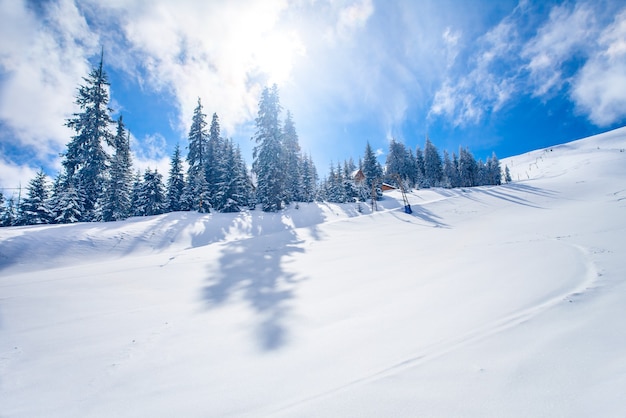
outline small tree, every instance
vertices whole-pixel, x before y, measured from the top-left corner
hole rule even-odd
[[[185,184],[179,143],[175,147],[174,152],[171,159],[169,175],[166,188],[167,200],[167,206],[169,211],[179,211],[183,210],[183,206],[182,199],[185,187]]]
[[[20,208],[20,218],[18,222],[23,225],[42,224],[46,224],[52,222],[52,212],[49,206],[49,190],[47,182],[47,176],[41,169],[30,182],[28,188],[28,196],[22,202]]]

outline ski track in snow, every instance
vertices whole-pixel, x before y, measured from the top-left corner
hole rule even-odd
[[[483,340],[527,322],[563,302],[571,302],[574,297],[578,298],[592,288],[599,277],[596,266],[588,249],[576,244],[570,244],[556,237],[558,242],[576,249],[581,255],[585,261],[586,273],[575,286],[560,294],[540,302],[533,306],[525,308],[492,322],[469,331],[459,337],[446,339],[421,350],[413,355],[403,360],[378,371],[356,379],[344,384],[320,393],[309,396],[276,409],[265,415],[270,416],[276,414],[288,413],[290,409],[296,408],[310,402],[317,401],[346,391],[356,386],[363,385],[393,376],[419,366],[476,342]]]

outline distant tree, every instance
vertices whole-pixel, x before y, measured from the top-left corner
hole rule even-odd
[[[366,142],[365,154],[363,158],[362,169],[368,189],[371,189],[373,184],[381,181],[383,175],[383,171],[382,167],[378,161],[374,152],[369,142]],[[382,198],[382,193],[377,196]]]
[[[122,116],[120,116],[117,123],[117,131],[114,141],[114,154],[111,160],[110,173],[108,180],[106,184],[102,210],[102,220],[107,221],[114,221],[126,219],[130,214],[132,179],[132,162],[130,150],[130,138],[125,129]]]
[[[511,176],[510,171],[507,165],[505,165],[505,171],[504,175],[505,181],[506,183],[510,183],[512,180]]]
[[[91,71],[88,77],[84,78],[85,84],[79,87],[76,103],[81,109],[81,113],[75,113],[72,118],[67,120],[66,125],[76,133],[68,144],[66,153],[64,153],[62,163],[65,170],[66,186],[72,185],[77,188],[79,197],[84,200],[82,206],[81,220],[95,220],[97,203],[101,196],[106,177],[109,157],[104,148],[104,144],[113,145],[113,136],[109,130],[109,125],[113,122],[110,115],[112,111],[108,106],[109,98],[109,84],[107,75],[103,69],[102,55],[99,65]]]
[[[253,170],[256,175],[257,183],[257,188],[256,192],[257,200],[261,205],[263,211],[274,212],[282,209],[282,202],[285,196],[285,171],[281,164],[284,160],[283,155],[282,134],[279,120],[280,106],[277,86],[273,85],[271,89],[266,87],[263,91],[259,104],[258,116],[255,121],[256,125],[256,131],[253,137],[256,144],[253,153]]]
[[[493,151],[491,158],[488,158],[487,163],[487,167],[488,184],[493,185],[501,185],[502,179],[501,168],[499,160]]]
[[[52,212],[49,206],[50,191],[47,182],[47,176],[41,169],[30,182],[27,189],[28,191],[27,197],[23,200],[20,206],[20,217],[18,221],[20,225],[46,224],[52,222]]]
[[[167,207],[169,211],[179,211],[183,210],[183,206],[182,199],[185,187],[184,176],[179,144],[176,144],[170,163],[170,169],[166,188],[167,202]]]

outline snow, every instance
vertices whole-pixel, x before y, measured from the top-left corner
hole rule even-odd
[[[277,213],[202,214],[182,212],[110,223],[0,228],[0,417],[216,416],[329,417],[431,416],[522,417],[623,417],[626,410],[626,267],[625,212],[626,197],[626,128],[605,134],[502,160],[510,168],[514,183],[497,187],[417,190],[408,194],[414,214],[404,214],[400,192],[389,192],[373,214],[368,205],[302,204]]]

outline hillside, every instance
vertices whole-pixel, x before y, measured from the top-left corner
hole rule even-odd
[[[0,228],[0,417],[216,416],[357,417],[403,416],[622,417],[626,408],[626,322],[626,239],[626,128],[608,133],[502,160],[510,167],[514,183],[495,187],[417,190],[408,194],[414,213],[404,214],[399,193],[387,194],[374,213],[368,205],[302,204],[279,213],[199,214],[182,212],[110,223]]]

